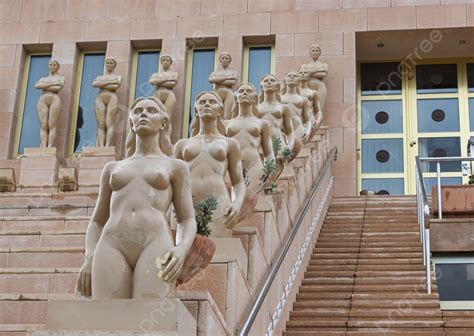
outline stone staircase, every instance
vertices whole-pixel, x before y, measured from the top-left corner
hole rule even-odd
[[[373,197],[346,197],[333,199],[308,266],[287,324],[285,336],[336,335],[474,335],[472,314],[466,312],[456,315],[450,312],[441,313],[434,273],[432,274],[433,288],[432,294],[426,294],[426,283],[416,210],[416,202],[414,197]],[[449,317],[446,323],[446,330],[443,318]]]

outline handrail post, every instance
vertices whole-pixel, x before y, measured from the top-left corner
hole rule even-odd
[[[426,253],[426,271],[427,291],[430,295],[432,291],[431,286],[431,264],[430,245],[430,229],[425,229]]]
[[[442,204],[441,185],[441,170],[440,161],[437,161],[437,180],[438,186],[437,184],[438,198],[438,218],[441,219],[442,219]]]

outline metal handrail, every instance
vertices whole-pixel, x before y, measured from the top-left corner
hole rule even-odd
[[[438,203],[438,215],[439,219],[442,219],[442,208],[441,185],[441,162],[451,162],[474,161],[474,157],[431,157],[421,158],[418,156],[415,157],[416,165],[415,167],[416,171],[416,189],[417,207],[418,223],[420,227],[420,233],[423,249],[423,260],[426,272],[426,278],[427,292],[431,295],[431,259],[430,236],[430,210],[426,190],[424,183],[423,173],[421,167],[421,162],[436,162],[437,174],[437,189],[438,195],[437,199]]]
[[[312,202],[316,194],[319,190],[323,179],[331,165],[331,159],[336,157],[337,152],[337,148],[333,148],[330,152],[321,170],[317,180],[311,191],[309,196],[298,216],[296,222],[291,231],[273,266],[252,306],[252,308],[242,327],[242,328],[238,334],[241,336],[247,336],[263,303],[278,272],[297,233],[301,225],[306,214],[309,210]]]

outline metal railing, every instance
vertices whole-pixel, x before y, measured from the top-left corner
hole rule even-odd
[[[423,261],[426,272],[426,280],[427,292],[431,295],[431,258],[430,235],[430,209],[428,199],[424,182],[423,173],[421,165],[422,162],[436,162],[437,198],[438,218],[442,220],[442,209],[441,178],[441,162],[453,162],[474,161],[474,157],[438,157],[420,158],[416,155],[416,191],[417,207],[418,221],[423,249]]]
[[[253,304],[251,310],[238,334],[240,336],[247,336],[250,331],[252,326],[276,276],[284,260],[305,217],[311,206],[313,200],[319,190],[323,180],[331,164],[332,160],[336,158],[337,150],[335,147],[330,152],[323,166],[320,171],[318,178],[297,218],[295,223],[281,250]]]

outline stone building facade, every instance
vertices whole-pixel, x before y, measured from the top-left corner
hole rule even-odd
[[[434,28],[446,36],[425,58],[469,57],[474,51],[470,39],[474,22],[474,4],[467,0],[234,0],[28,0],[0,0],[0,167],[15,167],[18,178],[21,162],[17,158],[16,139],[20,122],[20,112],[25,61],[29,54],[46,53],[59,60],[62,65],[60,72],[66,79],[66,85],[60,94],[63,104],[60,119],[58,152],[73,165],[78,159],[68,150],[71,140],[74,99],[77,92],[77,67],[81,52],[100,51],[117,59],[117,72],[123,76],[123,84],[118,92],[122,105],[119,130],[116,135],[116,152],[120,157],[123,152],[127,124],[126,117],[130,94],[134,50],[150,48],[159,49],[162,54],[170,54],[174,60],[173,66],[179,72],[180,80],[175,90],[178,98],[178,117],[173,120],[173,139],[178,139],[183,132],[183,111],[186,104],[187,58],[189,49],[204,46],[214,46],[218,52],[229,51],[233,56],[232,66],[242,74],[245,46],[272,44],[274,71],[281,80],[284,73],[309,61],[308,48],[317,42],[322,48],[321,60],[329,65],[329,75],[326,81],[329,94],[324,112],[325,122],[330,128],[331,141],[338,146],[338,160],[334,163],[335,195],[355,195],[358,191],[358,90],[358,65],[361,60],[401,60],[411,53]]]

